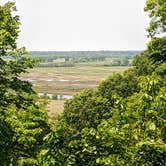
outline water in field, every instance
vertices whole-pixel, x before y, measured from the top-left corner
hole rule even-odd
[[[62,82],[66,82],[79,81],[77,80],[71,80],[60,78],[44,78],[40,77],[42,78],[27,78],[23,80],[31,82],[43,81],[50,82],[57,81]]]
[[[58,94],[57,96],[57,100],[70,99],[74,98],[73,97],[72,95],[62,94]],[[48,93],[38,93],[38,96],[41,97],[45,95],[49,98],[52,99],[54,94]]]
[[[32,70],[30,70],[28,74],[23,75],[21,79],[32,83],[35,89],[39,92],[47,93],[50,98],[53,96],[48,94],[58,94],[58,98],[66,99],[71,98],[70,94],[73,95],[78,93],[87,88],[91,88],[93,89],[97,87],[100,81],[104,80],[108,76],[113,74],[114,73],[118,72],[119,73],[123,73],[126,69],[130,68],[127,66],[125,67],[121,66],[111,67],[95,66],[88,63],[88,65],[84,64],[77,64],[77,66],[71,68],[69,67],[55,68],[57,67],[45,68],[36,68]],[[53,97],[55,100],[55,95]],[[70,95],[65,95],[68,94]]]

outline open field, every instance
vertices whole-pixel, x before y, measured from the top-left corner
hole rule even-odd
[[[28,74],[23,75],[22,78],[31,81],[38,93],[39,92],[43,93],[60,94],[65,94],[72,95],[77,93],[86,88],[94,88],[98,85],[100,81],[105,79],[110,75],[111,75],[116,72],[121,73],[122,73],[127,69],[130,67],[121,67],[123,66],[117,67],[105,67],[101,66],[85,65],[80,64],[74,67],[67,67],[37,68],[30,70]]]
[[[56,94],[67,95],[73,95],[80,92],[82,90],[86,88],[95,88],[98,86],[99,82],[105,79],[110,75],[114,73],[122,73],[130,67],[115,66],[117,67],[104,67],[95,62],[95,63],[91,62],[89,63],[78,64],[74,67],[61,67],[39,68],[35,68],[31,70],[26,74],[21,77],[26,80],[31,81],[38,93]],[[53,114],[57,114],[62,113],[65,100],[50,100],[48,107],[49,112],[48,113],[49,115]]]

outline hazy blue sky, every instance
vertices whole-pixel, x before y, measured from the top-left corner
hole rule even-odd
[[[20,36],[18,42],[19,46],[26,46],[27,50],[136,50],[145,49],[147,41],[146,35],[147,35],[145,30],[148,25],[148,18],[147,13],[144,13],[143,9],[145,4],[145,0],[15,0],[18,11],[22,25],[21,26],[21,31]],[[8,0],[1,0],[0,5]]]

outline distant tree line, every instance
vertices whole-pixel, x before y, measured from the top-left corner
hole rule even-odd
[[[111,57],[117,56],[115,57],[127,56],[132,57],[136,55],[136,54],[140,54],[141,51],[30,51],[29,54],[34,56],[37,57],[44,57],[51,56],[56,58],[69,57],[78,57],[76,56],[80,57],[93,56],[93,55],[107,57],[113,56]]]
[[[39,58],[43,64],[44,63],[53,62],[58,59],[65,59],[65,62],[67,62],[69,61],[73,63],[79,63],[90,62],[105,61],[107,57],[108,58],[117,58],[121,61],[125,59],[132,59],[135,55],[140,53],[140,51],[68,51],[64,52],[48,51],[32,51],[34,52],[30,52],[31,57]],[[127,63],[122,63],[123,65]],[[115,62],[114,65],[116,64]]]
[[[133,58],[132,58],[129,56],[124,56],[118,57],[120,56],[114,56],[108,57],[100,55],[93,55],[89,56],[73,56],[69,57],[65,56],[56,58],[48,56],[43,58],[36,57],[39,58],[40,64],[39,62],[38,67],[72,67],[76,65],[74,64],[80,63],[97,62],[104,62],[99,65],[104,66],[130,66]],[[59,61],[60,59],[60,63]]]

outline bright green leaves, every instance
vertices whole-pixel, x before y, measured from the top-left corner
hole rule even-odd
[[[137,162],[147,163],[153,165],[161,165],[165,162],[163,156],[164,158],[165,152],[164,148],[165,146],[165,142],[163,136],[163,129],[165,125],[165,120],[164,116],[166,116],[165,110],[165,106],[166,100],[164,99],[160,100],[159,98],[164,95],[166,93],[162,86],[164,85],[160,84],[160,89],[159,86],[159,82],[156,78],[156,80],[152,80],[148,79],[145,83],[142,79],[142,85],[144,83],[145,89],[144,87],[143,92],[139,92],[141,93],[135,95],[135,101],[139,103],[141,105],[136,107],[135,106],[135,105],[130,106],[130,101],[129,99],[127,111],[133,110],[132,116],[135,120],[135,122],[133,121],[132,123],[134,131],[133,135],[135,135],[136,140],[135,144],[135,148],[137,149],[138,154],[136,153]],[[151,88],[148,87],[154,86],[153,87],[154,92],[155,90],[155,95]],[[138,96],[143,96],[144,94],[147,99],[140,97]],[[162,148],[160,150],[161,153],[158,153],[158,148]],[[152,151],[148,148],[153,149],[153,156],[151,153]],[[147,157],[147,161],[143,158],[146,156]],[[156,156],[158,156],[160,161],[158,161]],[[134,101],[133,98],[132,101]],[[153,85],[155,84],[156,86]],[[163,95],[160,94],[162,93]],[[133,95],[132,98],[134,97]]]
[[[97,95],[93,90],[86,90],[77,95],[76,95],[74,99],[66,102],[63,116],[64,118],[71,127],[77,131],[79,131],[84,128],[87,127],[92,127],[96,128],[97,126],[102,120],[107,119],[110,117],[111,117],[112,113],[110,109],[110,104],[108,100],[107,99]]]
[[[151,21],[148,29],[146,30],[149,32],[149,36],[152,37],[153,37],[158,34],[162,34],[162,33],[166,32],[166,1],[164,0],[147,0],[146,2],[145,11],[149,12],[149,16],[151,19]]]
[[[27,104],[26,107],[18,108],[13,104],[13,106],[8,105],[10,106],[3,111],[1,108],[0,111],[1,115],[0,118],[3,118],[3,123],[6,125],[0,126],[0,132],[1,134],[2,132],[2,138],[0,134],[1,140],[0,142],[1,146],[1,150],[3,150],[4,156],[8,156],[8,164],[13,164],[20,165],[20,163],[22,163],[30,165],[34,165],[38,162],[37,156],[40,151],[43,144],[43,138],[49,131],[50,133],[50,129],[47,123],[47,116],[42,107],[39,103],[35,105],[33,104]],[[2,160],[5,164],[5,159],[2,154],[0,157],[0,161]],[[5,133],[4,131],[5,128]]]
[[[137,82],[137,77],[136,77],[134,72],[131,70],[128,71],[123,74],[125,75],[115,74],[102,82],[101,83],[98,88],[99,94],[104,97],[108,99],[110,103],[114,104],[114,94],[115,96],[117,95],[121,97],[126,97],[132,95],[133,93],[138,91]]]
[[[149,36],[152,38],[148,45],[148,47],[145,53],[150,59],[153,63],[164,63],[166,60],[166,37],[164,36],[166,31],[166,1],[164,0],[147,0],[146,4],[145,11],[149,12],[149,16],[151,19],[151,21],[148,29],[146,30],[149,32]]]
[[[16,40],[18,36],[19,28],[19,24],[18,16],[13,15],[13,11],[16,11],[14,4],[15,3],[9,2],[4,5],[5,6],[0,6],[0,14],[1,12],[0,19],[0,102],[1,108],[5,109],[5,107],[7,107],[11,104],[15,104],[17,108],[24,104],[24,101],[28,99],[23,96],[28,94],[30,96],[34,93],[31,83],[24,81],[23,81],[18,78],[21,73],[26,73],[28,68],[32,68],[35,64],[35,60],[33,60],[23,55],[26,53],[26,52],[24,47],[19,49],[16,45]],[[34,100],[30,97],[29,97],[28,101]]]
[[[14,13],[16,9],[13,2],[7,2],[4,6],[0,6],[0,123],[0,161],[1,165],[37,165],[37,157],[40,151],[41,146],[43,143],[43,137],[50,131],[49,127],[47,123],[47,118],[45,108],[41,102],[38,98],[32,87],[32,84],[26,81],[20,80],[20,74],[27,72],[27,69],[31,68],[35,65],[36,61],[24,55],[26,52],[24,47],[22,48],[17,48],[16,40],[18,36],[19,30],[19,25],[20,25],[18,16],[15,16]]]
[[[18,16],[13,16],[12,12],[15,11],[16,11],[16,9],[13,2],[9,2],[4,5],[5,6],[0,6],[0,57],[5,52],[9,50],[17,48],[16,47],[16,41],[18,36],[19,28],[20,23],[19,22]]]
[[[132,63],[134,67],[134,74],[136,74],[138,76],[142,76],[151,75],[154,71],[156,69],[156,65],[154,64],[153,63],[149,58],[147,53],[145,52],[147,51],[144,52],[140,55],[136,55],[134,58]]]

